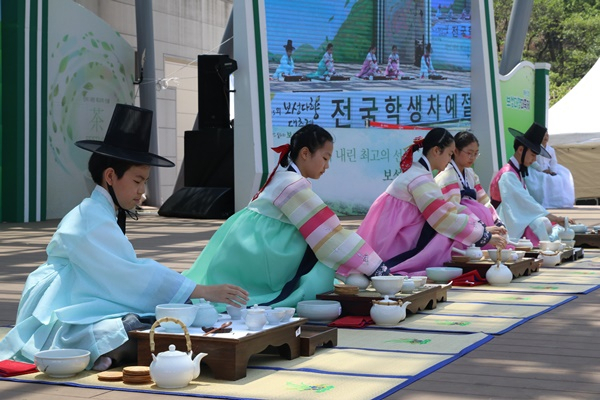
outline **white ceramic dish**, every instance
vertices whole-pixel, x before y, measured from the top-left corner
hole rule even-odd
[[[540,250],[545,251],[556,251],[560,250],[560,246],[561,242],[559,241],[552,242],[550,241],[541,241],[540,240],[539,245]]]
[[[190,327],[194,322],[197,312],[197,306],[190,304],[178,304],[173,303],[169,304],[162,304],[155,307],[156,320],[166,317],[176,318],[182,322],[186,327]],[[163,322],[159,325],[167,331],[174,332],[181,332],[182,330],[181,326],[174,322]]]
[[[512,250],[508,249],[502,249],[500,254],[501,258],[501,262],[505,262],[509,260],[512,254]],[[488,250],[488,256],[492,261],[496,262],[498,254],[497,250],[496,250],[490,249],[492,250]]]
[[[428,278],[437,283],[447,283],[458,276],[463,275],[463,269],[456,267],[430,267],[426,268],[427,276]]]
[[[339,301],[325,300],[307,300],[301,301],[297,304],[297,313],[299,317],[306,318],[312,322],[328,323],[331,322],[339,317],[341,313],[341,305]]]
[[[86,350],[74,349],[56,349],[54,350],[47,350],[36,353],[34,357],[34,362],[39,371],[43,372],[49,376],[56,378],[64,378],[73,376],[82,371],[86,368],[90,361],[90,352]]]
[[[404,281],[404,276],[390,275],[388,276],[375,276],[371,277],[371,283],[377,292],[384,295],[392,296],[401,291]]]
[[[233,306],[234,305],[226,305],[227,314],[230,316],[231,320],[240,320],[241,318],[241,312],[242,308]]]
[[[573,248],[575,245],[576,241],[574,240],[563,240],[562,243],[565,244],[566,248]]]

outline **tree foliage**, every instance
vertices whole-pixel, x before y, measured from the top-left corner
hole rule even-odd
[[[550,105],[554,104],[576,85],[579,81],[593,66],[600,57],[600,0],[534,0],[532,13],[522,59],[534,62],[547,62],[551,64],[550,75]],[[498,51],[501,58],[512,10],[513,0],[494,0],[494,9]]]

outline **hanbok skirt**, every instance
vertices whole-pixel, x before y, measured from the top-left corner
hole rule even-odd
[[[405,201],[384,193],[373,204],[357,232],[378,254],[384,261],[388,260],[400,254],[415,248],[426,221],[417,206]],[[436,232],[432,240],[426,245],[424,249],[412,257],[396,265],[389,265],[393,274],[408,275],[425,275],[427,267],[438,267],[451,260],[451,251],[454,241],[448,237]]]
[[[212,285],[228,283],[237,285],[248,291],[250,296],[249,305],[269,302],[277,297],[286,283],[294,277],[306,250],[307,243],[295,226],[245,208],[232,216],[219,228],[190,269],[182,274],[202,285]],[[301,277],[291,295],[271,306],[295,306],[299,301],[315,299],[316,295],[333,290],[334,270],[318,261],[309,273]]]

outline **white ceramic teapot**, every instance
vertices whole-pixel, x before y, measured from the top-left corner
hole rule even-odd
[[[452,251],[456,252],[462,255],[468,256],[471,260],[479,260],[483,257],[483,253],[481,249],[473,244],[466,249],[467,250],[463,250],[453,247],[452,246]]]
[[[575,236],[575,234],[574,230],[570,228],[568,217],[564,217],[564,230],[562,230],[558,233],[558,237],[559,237],[561,241],[566,240],[573,240]]]
[[[158,387],[170,389],[185,387],[194,379],[200,375],[200,361],[208,354],[204,353],[199,353],[196,357],[192,359],[191,340],[186,326],[180,321],[173,318],[167,317],[158,320],[154,323],[150,331],[150,349],[153,360],[150,365],[150,374],[152,379]],[[168,351],[159,353],[156,357],[154,354],[154,328],[166,320],[180,324],[183,329],[185,335],[188,353],[177,351],[175,345],[171,344]]]
[[[195,305],[197,309],[196,316],[193,324],[191,325],[198,327],[210,327],[214,325],[217,321],[219,317],[219,314],[215,307],[208,301],[202,298],[201,298],[197,304]]]
[[[516,245],[516,247],[521,248],[526,248],[529,250],[531,250],[533,248],[533,244],[530,240],[525,237],[521,237],[523,238],[519,239]]]
[[[505,264],[501,263],[501,251],[497,249],[497,260],[496,264],[491,266],[486,273],[486,279],[490,285],[497,286],[501,286],[509,284],[513,278],[513,274],[509,268]],[[489,250],[489,252],[493,252],[495,250]]]
[[[405,302],[390,300],[388,295],[385,295],[383,300],[372,300],[373,305],[370,310],[370,316],[377,325],[388,326],[398,325],[397,324],[406,318],[406,307],[412,302]]]
[[[358,286],[357,287],[362,290],[366,289],[369,285],[371,283],[369,279],[363,274],[355,273],[357,274],[350,274],[347,276],[343,276],[339,274],[336,274],[336,278],[348,285]]]

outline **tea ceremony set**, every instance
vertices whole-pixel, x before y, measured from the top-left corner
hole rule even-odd
[[[344,398],[384,398],[521,324],[600,286],[600,257],[584,257],[584,250],[576,245],[576,234],[596,236],[600,227],[582,228],[568,225],[557,241],[541,241],[536,248],[525,238],[508,240],[514,249],[483,250],[475,246],[454,250],[452,259],[443,266],[426,268],[426,276],[375,276],[370,279],[361,274],[350,275],[343,281],[337,279],[333,291],[317,295],[316,299],[300,301],[296,307],[277,307],[254,305],[242,308],[227,306],[219,313],[218,307],[202,299],[196,304],[161,304],[155,308],[156,322],[148,329],[130,332],[130,337],[137,342],[137,363],[101,372],[85,370],[89,362],[89,352],[72,349],[42,351],[35,356],[35,369],[26,370],[22,375],[2,379],[127,391],[216,398],[309,398],[316,392]],[[274,388],[265,394],[264,387]]]

